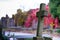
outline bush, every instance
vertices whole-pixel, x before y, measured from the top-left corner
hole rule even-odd
[[[58,32],[56,33],[60,33],[60,29],[56,31]]]

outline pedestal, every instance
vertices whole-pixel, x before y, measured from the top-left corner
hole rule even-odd
[[[52,40],[52,38],[46,37],[44,37],[44,40]]]
[[[33,40],[45,40],[41,37],[33,37]]]

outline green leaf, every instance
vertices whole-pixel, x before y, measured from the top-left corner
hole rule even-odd
[[[60,33],[60,30],[57,30],[57,33]]]
[[[50,1],[49,5],[51,14],[55,17],[58,16],[60,19],[60,0],[50,0]]]

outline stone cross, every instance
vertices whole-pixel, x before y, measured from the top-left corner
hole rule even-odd
[[[36,36],[42,37],[42,31],[43,29],[41,25],[40,25],[44,16],[46,15],[44,15],[45,9],[45,4],[43,3],[40,4],[40,9],[37,13],[36,15],[38,19],[37,31]]]

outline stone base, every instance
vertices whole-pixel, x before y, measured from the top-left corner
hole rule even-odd
[[[44,37],[44,40],[52,40],[52,38],[46,37]]]
[[[41,37],[33,37],[33,40],[43,40],[43,38]]]

